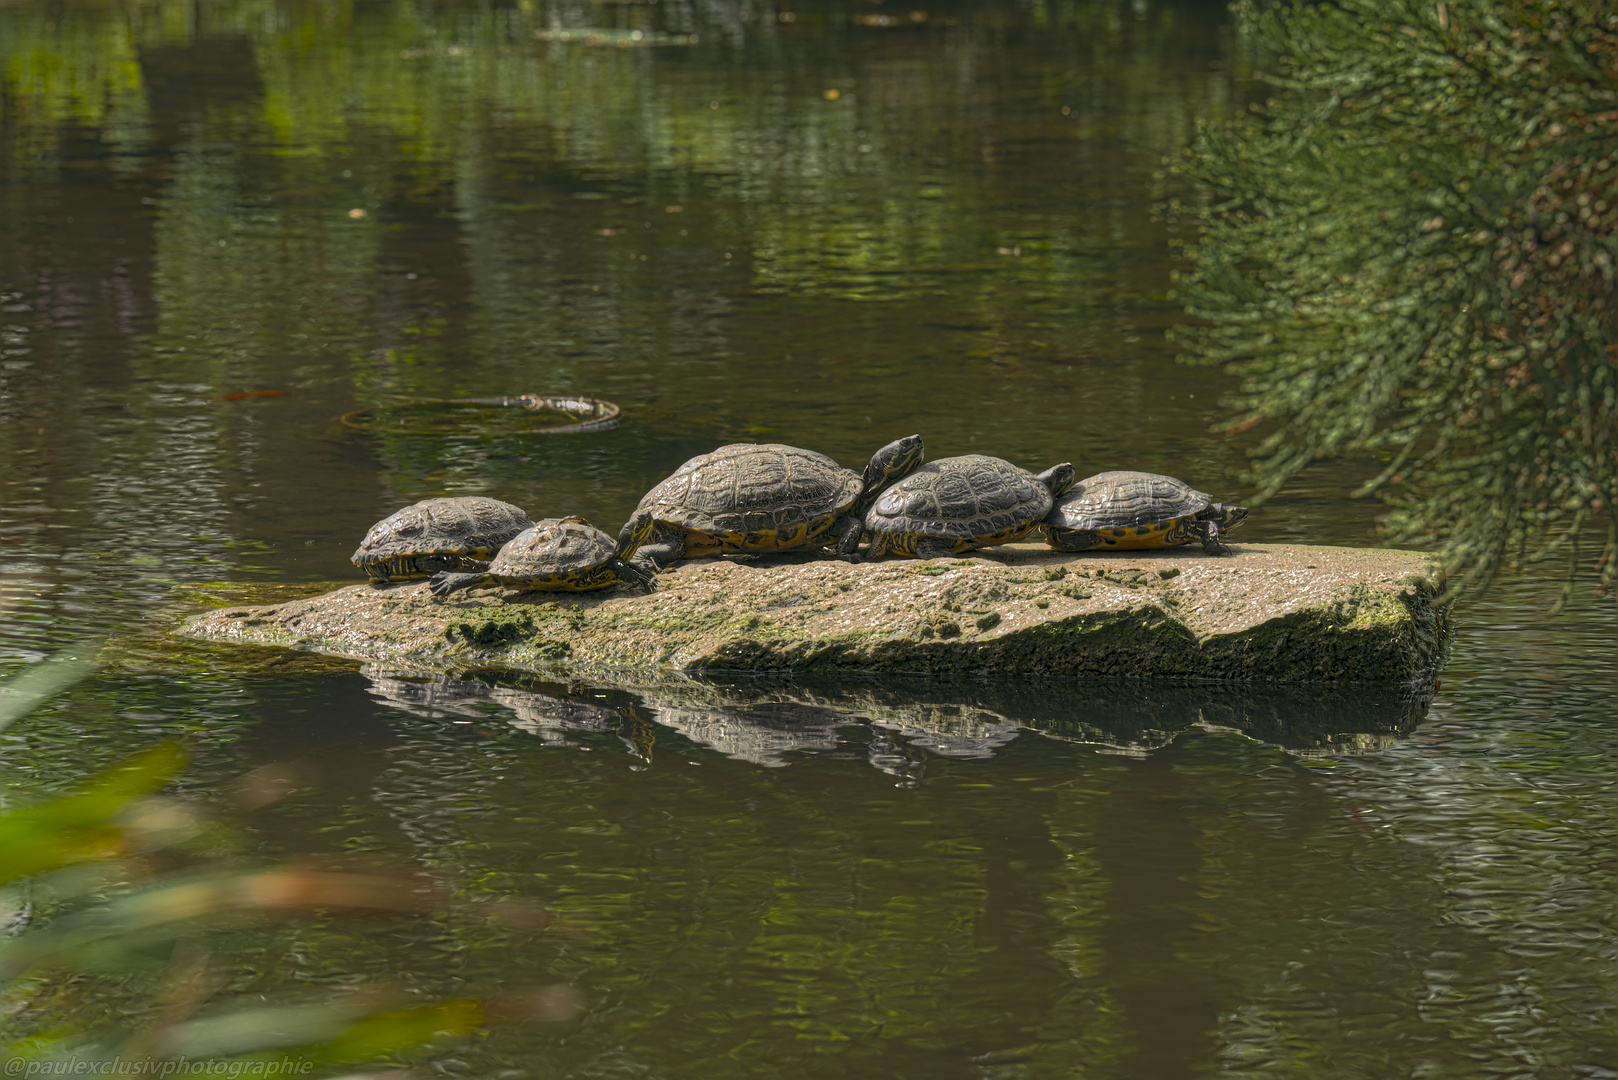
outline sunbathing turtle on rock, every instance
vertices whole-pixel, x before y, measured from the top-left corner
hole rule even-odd
[[[1230,554],[1220,537],[1240,524],[1248,514],[1245,507],[1215,503],[1210,496],[1171,476],[1132,471],[1109,471],[1082,480],[1056,502],[1045,523],[1046,543],[1057,550],[1068,551],[1139,549],[1169,547],[1198,541],[1208,555]]]
[[[904,477],[871,505],[863,524],[871,539],[863,558],[892,554],[919,558],[954,557],[985,546],[1016,541],[1042,522],[1051,509],[1055,498],[1065,492],[1075,479],[1072,464],[1063,462],[1037,475],[1001,459],[985,455],[966,455],[929,462]]]
[[[730,444],[691,459],[641,498],[636,514],[650,513],[655,520],[651,537],[640,549],[636,561],[659,569],[683,558],[720,554],[792,551],[834,545],[839,556],[855,555],[866,509],[893,484],[921,465],[925,453],[920,435],[912,435],[893,442],[874,453],[862,476],[813,451],[780,444]]]
[[[654,526],[651,514],[640,514],[625,526],[623,539],[617,541],[579,516],[541,520],[506,544],[483,573],[439,573],[433,577],[429,589],[440,598],[471,587],[495,585],[526,591],[588,591],[624,583],[642,586],[652,592],[656,587],[654,576],[629,561]]]
[[[483,571],[489,563],[502,546],[533,524],[525,512],[510,503],[478,496],[425,499],[400,510],[373,525],[350,560],[378,585],[427,578],[440,571]]]

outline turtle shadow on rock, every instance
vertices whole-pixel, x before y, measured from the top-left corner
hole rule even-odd
[[[405,711],[428,718],[463,715],[496,706],[509,712],[508,722],[554,745],[570,745],[577,732],[615,732],[636,755],[650,758],[649,722],[734,758],[769,767],[789,765],[786,753],[832,750],[851,741],[843,729],[870,728],[868,757],[874,768],[918,778],[928,756],[984,759],[1027,731],[1116,753],[1143,754],[1164,747],[1191,729],[1230,731],[1294,754],[1330,754],[1377,748],[1405,735],[1425,716],[1432,694],[1424,691],[1330,691],[1237,685],[1155,685],[1151,683],[1016,679],[995,680],[912,677],[830,680],[745,677],[724,681],[673,676],[665,680],[614,684],[563,682],[516,672],[418,673],[375,663],[364,668],[376,694]]]

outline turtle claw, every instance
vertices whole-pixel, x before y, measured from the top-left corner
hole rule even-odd
[[[429,590],[434,596],[442,598],[487,579],[487,575],[443,572],[439,572],[430,579]]]
[[[1232,549],[1220,541],[1220,530],[1215,522],[1209,521],[1204,523],[1202,546],[1205,553],[1212,556],[1228,555],[1232,553]]]
[[[641,564],[632,560],[627,562],[620,560],[615,568],[620,586],[642,594],[651,594],[658,591],[655,568],[649,571]]]

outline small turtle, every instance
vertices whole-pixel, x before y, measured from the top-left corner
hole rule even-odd
[[[886,488],[921,464],[925,453],[920,435],[911,435],[888,444],[873,455],[862,476],[813,451],[780,444],[730,444],[691,459],[642,497],[635,513],[651,512],[657,521],[652,535],[636,559],[659,568],[682,558],[729,553],[785,551],[835,544],[838,555],[853,557],[859,543],[863,512]]]
[[[629,582],[655,589],[654,577],[628,561],[653,528],[653,516],[644,512],[624,526],[626,539],[615,542],[611,536],[579,516],[541,520],[506,544],[483,573],[437,573],[431,580],[430,591],[440,597],[471,587],[496,584],[526,591],[587,591]]]
[[[928,462],[895,484],[873,504],[865,516],[864,527],[872,536],[864,558],[893,554],[923,558],[948,557],[986,546],[1013,541],[1023,536],[1044,519],[1055,499],[1072,484],[1075,473],[1070,463],[1062,463],[1036,475],[998,458],[984,455],[967,455]]]
[[[1171,476],[1132,471],[1108,471],[1084,479],[1058,500],[1045,522],[1046,542],[1059,551],[1081,551],[1099,548],[1134,549],[1168,547],[1199,540],[1206,554],[1227,554],[1231,550],[1220,542],[1221,533],[1237,527],[1247,516],[1247,508],[1213,503],[1210,496]]]
[[[441,571],[482,571],[500,547],[534,523],[515,505],[485,497],[467,496],[422,500],[374,524],[350,559],[376,583],[422,579]]]

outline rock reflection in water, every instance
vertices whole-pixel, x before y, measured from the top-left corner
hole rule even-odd
[[[407,713],[433,719],[458,717],[503,721],[557,746],[574,745],[569,732],[615,732],[636,756],[651,760],[657,739],[652,723],[727,756],[773,769],[790,764],[790,753],[834,750],[848,739],[843,729],[864,728],[870,765],[911,784],[923,777],[928,757],[987,758],[1026,732],[1137,757],[1161,748],[1189,729],[1232,731],[1298,755],[1335,753],[1385,747],[1422,720],[1430,694],[1239,686],[1192,686],[1016,680],[951,682],[913,677],[837,682],[759,679],[722,683],[675,676],[661,682],[590,686],[545,682],[513,674],[412,674],[373,664],[364,669],[374,694]]]
[[[561,693],[553,694],[487,682],[475,678],[440,675],[415,675],[394,671],[378,665],[368,665],[361,670],[372,682],[371,692],[399,710],[428,719],[459,717],[482,720],[500,719],[553,745],[572,746],[566,733],[583,731],[602,732],[618,730],[622,718],[616,709],[570,698]],[[510,715],[502,717],[489,706],[506,709]]]
[[[687,738],[731,757],[768,767],[787,766],[786,752],[832,750],[839,744],[838,729],[858,722],[853,718],[835,712],[788,703],[767,703],[752,707],[698,707],[647,702],[647,711],[656,721],[679,732]]]

